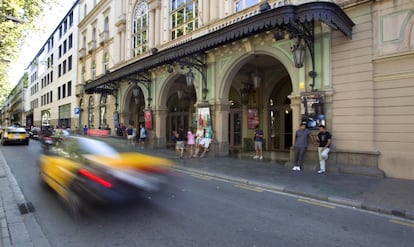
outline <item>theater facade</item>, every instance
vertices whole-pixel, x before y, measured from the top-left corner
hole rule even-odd
[[[333,144],[328,169],[368,175],[414,179],[414,168],[412,151],[414,136],[411,126],[414,114],[413,92],[414,28],[414,3],[408,0],[386,1],[292,1],[246,1],[198,0],[167,1],[155,0],[121,1],[100,1],[91,9],[92,1],[80,1],[78,81],[75,92],[80,112],[77,125],[115,130],[120,125],[145,125],[150,135],[149,145],[155,148],[165,148],[170,145],[172,131],[182,128],[212,127],[216,135],[209,156],[246,155],[253,151],[253,135],[256,127],[264,129],[267,158],[289,165],[295,132],[301,122],[306,121],[313,134],[317,134],[317,125],[324,124],[333,135]],[[305,162],[315,169],[317,164],[316,147],[310,145]]]

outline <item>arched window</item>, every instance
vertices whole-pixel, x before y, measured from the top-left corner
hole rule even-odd
[[[198,7],[197,0],[181,0],[179,1],[175,0],[171,0],[171,35],[172,35],[171,39],[175,39],[179,37],[187,34],[197,29],[198,27]]]
[[[106,94],[102,94],[101,96],[100,103],[100,122],[99,127],[103,129],[107,128],[107,111],[106,107],[107,101],[107,96]]]
[[[147,5],[146,1],[141,0],[137,4],[135,8],[133,20],[132,34],[133,46],[133,55],[136,56],[142,54],[148,50],[149,30],[148,3]]]
[[[108,73],[109,71],[109,53],[107,52],[105,52],[103,56],[103,63],[104,73]]]
[[[93,96],[91,96],[89,97],[88,108],[88,127],[90,128],[94,128],[94,124],[93,126],[94,120],[94,101]]]

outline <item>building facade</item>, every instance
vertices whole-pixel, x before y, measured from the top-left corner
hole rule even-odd
[[[412,147],[413,133],[410,127],[414,114],[414,103],[410,100],[413,93],[414,29],[414,2],[407,0],[347,0],[325,1],[290,0],[134,0],[79,0],[73,7],[74,18],[79,18],[77,38],[72,37],[77,47],[71,49],[73,68],[67,78],[61,75],[59,81],[42,87],[41,78],[45,78],[45,71],[41,76],[37,67],[29,72],[30,90],[30,101],[34,124],[67,125],[116,130],[118,126],[145,124],[150,136],[149,146],[163,148],[169,145],[171,133],[179,128],[213,127],[215,139],[209,154],[217,156],[252,152],[253,147],[252,137],[256,127],[262,128],[265,134],[264,143],[269,158],[289,164],[295,132],[301,122],[306,121],[314,136],[317,132],[316,126],[323,123],[334,137],[327,169],[378,176],[414,179]],[[310,145],[306,160],[310,167],[317,166],[316,147]],[[46,60],[50,55],[41,51],[32,65]],[[69,80],[76,94],[62,98],[63,91],[67,93]],[[62,55],[55,66],[63,64],[67,57]],[[65,108],[72,109],[71,113],[65,115]],[[52,91],[48,101],[45,95]]]
[[[73,6],[63,18],[51,35],[40,49],[27,68],[29,84],[27,100],[28,105],[26,126],[62,128],[70,128],[74,129],[78,127],[78,119],[76,115],[75,109],[77,105],[75,94],[75,86],[77,82],[78,40],[78,4],[76,1]]]
[[[294,132],[301,121],[307,121],[310,128],[323,122],[334,137],[330,167],[345,172],[356,172],[402,178],[414,178],[414,167],[408,162],[414,158],[410,152],[412,132],[410,128],[413,106],[408,99],[411,91],[413,51],[413,3],[407,0],[391,1],[259,1],[100,1],[91,9],[92,1],[80,1],[80,9],[84,11],[79,27],[80,37],[79,50],[84,56],[80,57],[78,70],[80,71],[79,102],[83,105],[82,120],[97,127],[104,123],[113,128],[120,124],[148,124],[153,146],[162,147],[167,146],[172,131],[181,126],[185,128],[211,125],[215,131],[215,141],[212,152],[216,155],[251,151],[252,137],[256,125],[265,131],[265,147],[276,160],[290,155]],[[316,152],[308,152],[307,162],[317,164]],[[298,64],[302,49],[306,52],[304,64]]]

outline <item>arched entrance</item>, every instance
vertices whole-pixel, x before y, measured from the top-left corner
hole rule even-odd
[[[275,151],[288,151],[292,144],[292,115],[289,96],[292,92],[292,81],[284,65],[277,59],[269,55],[261,54],[254,54],[239,62],[243,65],[235,66],[239,68],[232,81],[229,93],[230,109],[228,122],[229,149],[230,153],[239,151],[250,152],[254,151],[254,142],[253,138],[256,127],[263,129],[265,134],[264,143],[264,149]]]
[[[139,86],[135,85],[130,89],[129,96],[130,94],[130,99],[128,103],[129,115],[128,113],[127,120],[126,118],[128,124],[133,126],[136,128],[138,128],[140,124],[145,122],[144,116],[145,102],[144,95],[141,88]]]
[[[169,143],[172,136],[172,132],[178,130],[181,126],[185,131],[189,128],[195,129],[196,127],[194,120],[196,115],[194,106],[196,102],[196,95],[195,90],[193,85],[187,85],[186,79],[184,75],[178,75],[172,83],[168,93],[167,104],[167,111],[166,128],[166,139]]]

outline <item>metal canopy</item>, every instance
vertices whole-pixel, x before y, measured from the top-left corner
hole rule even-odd
[[[89,93],[105,91],[112,87],[110,85],[120,81],[132,75],[142,73],[159,66],[166,64],[170,64],[177,60],[196,54],[201,53],[226,44],[280,27],[292,25],[299,23],[316,22],[321,22],[326,24],[332,28],[340,31],[346,36],[352,38],[352,28],[355,24],[337,4],[330,2],[311,2],[300,5],[287,5],[267,10],[254,16],[239,21],[203,36],[189,41],[183,44],[159,51],[149,56],[111,72],[85,85],[85,92]]]

